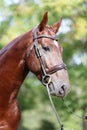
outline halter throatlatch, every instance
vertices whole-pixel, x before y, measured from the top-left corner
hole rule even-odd
[[[57,112],[51,97],[49,89],[49,84],[51,84],[51,82],[53,86],[53,84],[52,80],[50,75],[62,69],[65,69],[66,71],[66,65],[64,63],[57,65],[56,65],[52,67],[47,71],[46,72],[46,68],[42,59],[42,58],[39,48],[38,43],[38,39],[43,38],[48,38],[54,40],[58,41],[57,40],[57,38],[49,36],[50,35],[41,35],[37,36],[37,28],[34,28],[33,33],[33,39],[34,41],[31,47],[30,49],[29,47],[29,50],[27,54],[27,57],[28,59],[33,48],[35,49],[35,54],[36,52],[37,57],[39,60],[42,72],[42,83],[46,86],[47,90],[51,105],[56,117],[61,129],[62,130],[64,130],[64,128],[59,116],[59,114]]]

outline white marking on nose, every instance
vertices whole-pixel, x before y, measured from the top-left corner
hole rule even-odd
[[[54,44],[58,47],[58,42],[54,40]]]

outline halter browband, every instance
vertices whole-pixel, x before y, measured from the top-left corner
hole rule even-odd
[[[34,37],[34,40],[42,38],[47,38],[58,41],[58,38],[56,37],[52,37],[48,35],[40,35],[36,37]]]

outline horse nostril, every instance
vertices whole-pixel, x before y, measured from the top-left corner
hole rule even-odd
[[[66,85],[64,83],[61,87],[65,92],[66,86]]]
[[[67,85],[63,84],[60,89],[59,92],[60,95],[66,94],[65,93],[66,86]]]

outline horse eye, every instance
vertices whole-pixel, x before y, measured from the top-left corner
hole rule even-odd
[[[46,51],[50,51],[50,50],[49,46],[45,46],[47,47],[41,47]]]

